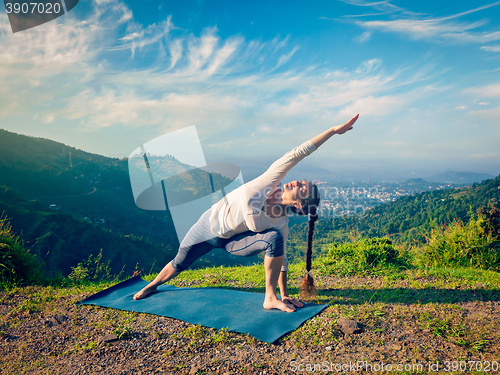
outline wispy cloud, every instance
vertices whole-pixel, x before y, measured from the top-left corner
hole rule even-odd
[[[360,35],[353,39],[355,40],[355,41],[360,43],[364,43],[370,40],[373,33],[374,32],[370,31],[367,30]]]
[[[498,153],[484,153],[480,154],[474,154],[470,156],[471,158],[478,159],[484,159],[486,160],[491,159],[498,156]]]
[[[499,1],[486,5],[482,6],[463,12],[444,17],[433,17],[414,14],[409,16],[405,10],[392,4],[388,1],[372,2],[348,0],[343,1],[353,5],[366,7],[370,7],[381,10],[385,9],[387,13],[397,13],[399,18],[392,20],[356,21],[355,23],[368,31],[376,31],[389,32],[403,34],[413,40],[425,40],[435,42],[474,43],[485,43],[500,40],[500,32],[496,31],[486,31],[480,32],[476,30],[487,24],[487,20],[483,20],[472,22],[459,22],[455,19],[499,5]],[[363,40],[362,36],[357,39]]]
[[[216,52],[215,56],[209,65],[207,69],[207,74],[210,75],[214,73],[217,69],[227,63],[230,58],[241,44],[244,41],[240,38],[235,37],[226,41],[223,46]]]
[[[218,42],[218,38],[216,35],[217,28],[213,27],[205,30],[201,38],[197,38],[193,36],[191,36],[188,42],[188,55],[187,57],[190,63],[190,72],[199,71],[208,61],[213,52],[215,47]]]
[[[489,52],[500,52],[500,45],[495,45],[497,46],[485,46],[481,47],[481,49]]]
[[[295,46],[293,50],[287,54],[283,54],[279,59],[277,64],[276,67],[277,68],[283,65],[289,61],[290,59],[295,53],[299,48],[298,46]]]
[[[176,66],[177,61],[181,58],[183,49],[182,45],[183,41],[182,39],[176,39],[176,40],[169,43],[169,50],[171,58],[171,62],[170,69],[171,69]]]
[[[50,114],[45,114],[42,118],[42,123],[47,124],[52,123],[54,120],[54,116]]]
[[[290,38],[290,35],[287,35],[285,39],[280,40],[279,36],[275,37],[271,43],[276,45],[274,50],[275,52],[282,48],[286,46]]]
[[[481,125],[491,124],[498,125],[500,120],[500,83],[493,83],[493,84],[471,87],[465,89],[461,92],[466,96],[473,98],[472,102],[473,106],[470,106],[469,114],[476,118],[480,118],[487,121],[487,124],[482,123]],[[488,98],[488,101],[483,100]]]
[[[488,126],[492,124],[498,127],[498,124],[500,124],[500,106],[498,106],[498,107],[490,109],[479,110],[470,112],[471,115],[482,120],[483,120],[483,126]],[[498,140],[498,136],[494,139]]]
[[[474,97],[479,98],[500,98],[500,83],[494,83],[488,85],[473,87],[464,89],[464,93],[474,95]]]
[[[294,80],[298,87],[295,95],[291,95],[282,103],[275,102],[266,105],[262,111],[274,116],[289,117],[286,121],[295,121],[300,122],[304,116],[313,116],[318,122],[337,120],[348,118],[358,112],[363,113],[363,116],[382,116],[397,113],[411,103],[426,96],[434,94],[439,89],[426,85],[419,89],[411,86],[422,79],[421,72],[417,71],[403,75],[400,70],[389,75],[381,70],[382,60],[374,59],[362,63],[359,67],[351,72],[333,72],[322,78],[311,76],[296,76]]]
[[[371,13],[359,15],[357,16],[368,16],[388,14],[396,13],[400,13],[410,15],[414,15],[416,14],[393,4],[389,1],[377,1],[355,0],[340,0],[343,2],[352,5],[362,7],[369,7],[380,12],[377,13]],[[350,16],[353,17],[358,17],[356,16]]]
[[[472,33],[468,31],[477,28],[486,24],[485,20],[472,23],[465,23],[448,22],[443,19],[426,19],[422,20],[400,19],[402,20],[382,21],[359,21],[355,22],[360,26],[372,30],[377,30],[405,34],[411,39],[416,40],[426,40],[438,42],[452,41],[458,43],[482,43],[500,40],[500,32],[494,32]]]
[[[146,46],[158,43],[160,41],[166,37],[171,30],[173,26],[171,21],[171,17],[166,18],[168,19],[156,24],[151,25],[146,28],[138,24],[134,24],[128,28],[128,33],[120,39],[119,38],[120,44],[109,49],[111,50],[130,50],[133,56],[136,49],[142,49]]]
[[[423,62],[388,71],[383,59],[371,57],[348,69],[335,69],[299,63],[300,47],[290,35],[266,40],[248,40],[240,34],[221,38],[216,27],[209,26],[196,35],[176,28],[174,16],[152,25],[138,25],[128,8],[117,0],[95,2],[87,22],[70,17],[13,35],[5,20],[0,19],[0,96],[0,114],[5,118],[30,118],[36,126],[44,122],[44,128],[63,126],[76,132],[112,133],[113,127],[120,131],[146,131],[156,134],[195,124],[206,145],[234,148],[251,143],[273,146],[276,134],[286,134],[290,144],[303,140],[303,133],[309,129],[323,128],[335,121],[343,121],[360,111],[364,118],[378,119],[405,112],[413,103],[445,90],[436,83],[430,85],[429,64]],[[124,155],[130,150],[128,144],[117,144],[114,153]]]

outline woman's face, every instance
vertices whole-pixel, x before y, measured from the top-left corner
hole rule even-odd
[[[283,204],[291,204],[296,202],[300,202],[308,197],[313,188],[313,183],[305,180],[300,181],[293,181],[283,185],[283,192],[282,196]]]

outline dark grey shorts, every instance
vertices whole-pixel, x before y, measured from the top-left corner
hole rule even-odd
[[[210,219],[211,209],[203,214],[199,220],[189,231],[186,235],[181,244],[177,255],[172,262],[172,266],[177,272],[181,272],[191,265],[195,260],[216,248],[221,248],[233,255],[240,256],[253,256],[265,250],[268,257],[278,257],[284,255],[284,242],[281,233],[275,229],[269,229],[262,232],[255,232],[249,231],[241,233],[227,239],[214,236],[210,229]]]

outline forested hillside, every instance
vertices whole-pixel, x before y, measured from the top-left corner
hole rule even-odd
[[[458,220],[468,222],[470,212],[474,213],[483,206],[499,208],[500,196],[500,176],[493,179],[467,187],[427,192],[411,196],[402,197],[396,201],[380,205],[366,211],[362,217],[352,216],[319,219],[315,227],[315,244],[325,244],[346,239],[349,234],[355,234],[365,237],[389,237],[397,243],[404,242],[410,245],[414,243],[421,243],[425,240],[425,236],[433,226],[446,224]],[[303,256],[307,230],[307,222],[290,227],[288,252],[295,258]],[[322,254],[318,248],[316,255]]]
[[[104,261],[110,261],[112,270],[117,273],[125,266],[127,271],[133,270],[137,264],[147,271],[159,271],[176,253],[179,244],[169,211],[150,211],[139,209],[134,202],[128,171],[128,160],[112,158],[91,154],[50,140],[25,136],[0,130],[0,212],[10,221],[15,232],[21,233],[26,245],[46,266],[45,272],[50,275],[60,272],[66,275],[80,262],[88,258],[90,254],[97,255],[102,248]],[[197,265],[232,265],[252,263],[256,259],[234,258],[221,251],[213,253],[201,260]],[[174,171],[184,166],[173,158],[162,159],[163,167]],[[214,175],[213,182],[217,183],[221,177]],[[157,162],[153,157],[151,163]]]
[[[158,271],[176,252],[178,241],[169,211],[144,211],[135,206],[130,184],[127,159],[118,159],[95,155],[49,140],[24,136],[0,130],[0,184],[9,187],[0,189],[0,211],[11,221],[14,231],[21,232],[28,248],[43,261],[49,274],[60,272],[67,275],[71,269],[91,254],[96,255],[102,248],[105,261],[111,261],[114,272],[119,272],[125,263],[128,271],[137,265],[149,271],[154,262],[153,271]],[[345,239],[351,232],[368,237],[389,237],[397,242],[422,242],[433,225],[439,225],[458,220],[467,221],[470,213],[483,206],[498,206],[500,199],[500,177],[470,187],[433,191],[401,198],[394,202],[381,205],[366,211],[363,217],[354,216],[320,220],[316,223],[315,243],[319,245]],[[303,217],[291,217],[288,250],[290,261],[303,259],[307,226]],[[233,258],[222,252],[211,254],[201,264],[220,265],[249,264],[257,259]],[[180,164],[172,157],[160,168],[176,170]],[[315,251],[315,256],[327,253],[319,247]],[[193,185],[193,194],[204,187]],[[151,163],[158,162],[152,157]]]
[[[19,233],[25,242],[25,246],[37,259],[42,264],[47,276],[53,276],[59,272],[64,275],[68,275],[73,267],[83,260],[87,259],[91,254],[96,255],[102,250],[104,261],[110,262],[111,271],[116,275],[123,269],[127,273],[133,272],[136,265],[149,271],[155,261],[158,265],[163,265],[175,256],[176,250],[172,245],[159,246],[143,240],[132,235],[124,236],[102,228],[95,224],[77,220],[67,213],[57,212],[52,212],[39,203],[25,200],[12,190],[2,187],[0,191],[0,210],[9,221],[14,230],[22,228]]]
[[[147,238],[152,242],[158,244],[173,244],[177,241],[169,213],[139,210],[134,203],[128,172],[127,159],[116,159],[92,154],[45,139],[24,136],[0,130],[0,184],[15,190],[26,199],[35,200],[47,207],[53,203],[56,209],[69,213],[79,218],[101,223],[106,228],[127,235]]]

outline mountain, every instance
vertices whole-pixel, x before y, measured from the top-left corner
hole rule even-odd
[[[495,176],[488,174],[484,173],[464,172],[448,171],[443,173],[437,174],[426,178],[426,180],[432,182],[451,183],[465,185],[469,185],[475,183],[479,183],[485,180],[494,178]]]
[[[50,140],[25,136],[0,130],[0,186],[6,186],[16,191],[25,199],[37,201],[47,208],[52,205],[60,211],[71,214],[78,219],[101,223],[104,228],[121,234],[147,238],[153,243],[160,245],[164,243],[173,244],[177,242],[172,220],[168,212],[147,211],[137,208],[134,201],[128,171],[128,159],[110,158],[85,152]]]
[[[65,213],[51,210],[44,205],[36,201],[29,201],[23,198],[12,189],[0,187],[0,211],[12,226],[13,230],[19,234],[32,255],[42,264],[46,276],[53,276],[59,273],[67,276],[71,271],[71,267],[75,267],[78,263],[89,258],[91,254],[98,255],[102,248],[103,260],[110,263],[111,271],[117,275],[122,269],[126,273],[132,273],[137,265],[149,271],[154,263],[164,264],[175,256],[177,250],[170,246],[159,246],[134,236],[124,236],[105,229],[96,224],[75,219],[72,215]]]
[[[158,271],[175,255],[179,244],[171,216],[169,211],[150,211],[139,209],[134,202],[128,170],[128,159],[110,158],[93,154],[46,139],[30,137],[0,130],[0,183],[1,189],[0,212],[12,221],[13,230],[21,234],[33,251],[46,266],[46,272],[52,275],[60,271],[65,274],[91,254],[97,255],[102,247],[105,261],[111,260],[113,270],[119,272],[122,266],[134,267],[137,263],[147,271]],[[233,265],[254,263],[255,258],[234,258],[223,252],[213,252],[198,263],[208,265]],[[171,157],[162,167],[174,170],[185,166]],[[220,178],[214,175],[213,182],[220,183]],[[194,194],[201,186],[194,186]],[[159,162],[152,157],[151,164]]]
[[[97,255],[102,248],[105,261],[111,261],[113,272],[119,272],[125,263],[127,271],[137,264],[146,271],[159,271],[167,261],[174,256],[179,245],[170,212],[141,210],[135,204],[130,183],[127,159],[110,158],[85,152],[50,140],[24,136],[0,130],[0,186],[6,186],[0,189],[0,213],[11,220],[14,231],[21,233],[31,251],[44,263],[48,274],[67,273],[80,262],[87,259],[90,254]],[[389,236],[398,241],[423,240],[422,234],[434,223],[443,224],[457,219],[467,220],[470,209],[474,211],[483,205],[498,205],[500,198],[500,181],[498,177],[467,188],[439,190],[401,198],[394,202],[378,206],[365,212],[364,216],[321,219],[316,224],[315,237],[318,244],[326,243],[343,238],[351,231],[368,236]],[[302,257],[307,223],[305,218],[291,217],[288,251],[290,260]],[[232,265],[254,263],[257,258],[232,257],[222,251],[212,252],[198,263],[205,265]],[[411,179],[402,183],[409,188],[416,188],[427,184],[423,179]],[[171,170],[180,167],[179,162],[172,158],[162,167]],[[193,185],[193,197],[205,187]],[[327,174],[326,170],[317,169],[308,171]],[[298,174],[309,172],[304,169],[296,169]],[[460,174],[465,178],[480,174]],[[151,163],[160,162],[151,157]]]

